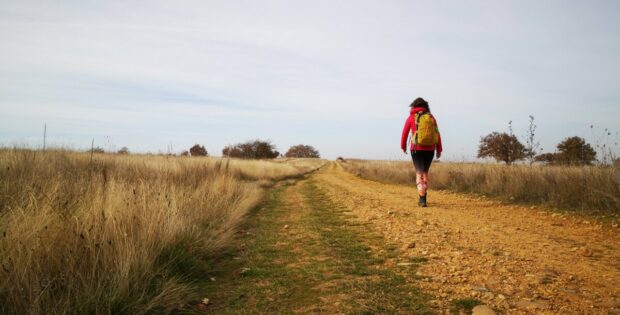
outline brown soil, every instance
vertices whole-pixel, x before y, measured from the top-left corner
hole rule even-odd
[[[422,289],[435,296],[434,305],[441,312],[448,312],[451,301],[464,298],[475,298],[505,314],[620,314],[620,229],[587,221],[580,217],[544,210],[514,205],[442,191],[429,191],[429,208],[418,208],[416,187],[380,183],[359,178],[346,172],[335,162],[312,176],[335,203],[350,209],[360,222],[367,223],[384,236],[385,241],[401,246],[400,257],[388,261],[385,267],[404,268],[397,264],[415,256],[425,256],[429,260],[419,268],[418,275],[425,278],[417,283]],[[408,248],[414,242],[416,247]]]

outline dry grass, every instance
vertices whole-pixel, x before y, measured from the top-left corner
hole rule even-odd
[[[167,270],[174,264],[175,256],[165,254],[180,244],[193,253],[204,255],[215,254],[228,243],[245,214],[262,199],[264,182],[300,175],[318,167],[323,163],[319,160],[298,160],[281,163],[262,161],[242,161],[225,159],[95,155],[93,159],[87,154],[58,151],[37,151],[4,149],[0,152],[0,313],[36,314],[63,313],[139,313],[182,311],[188,301],[198,298],[190,284]]]
[[[516,165],[512,166],[468,163],[433,163],[430,174],[430,184],[432,188],[488,195],[515,202],[543,204],[553,207],[575,210],[591,213],[620,214],[620,169],[616,166],[610,167],[588,166],[528,166]],[[341,164],[345,169],[359,176],[369,179],[386,182],[406,184],[414,184],[415,175],[412,163],[408,162],[348,160]]]

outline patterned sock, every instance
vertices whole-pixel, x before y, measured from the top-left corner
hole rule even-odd
[[[417,185],[418,192],[420,196],[424,196],[426,192],[426,188],[423,182],[418,182]]]
[[[426,194],[427,189],[427,185],[423,182],[418,182],[417,185],[418,192],[420,196],[425,196]]]

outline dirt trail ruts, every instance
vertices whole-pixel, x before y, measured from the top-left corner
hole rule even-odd
[[[351,214],[347,214],[347,209],[334,204],[315,180],[315,174],[300,179],[283,181],[273,188],[262,205],[250,214],[247,221],[238,232],[236,242],[230,253],[211,265],[210,280],[202,289],[209,301],[197,304],[198,309],[209,314],[434,314],[427,304],[429,297],[415,286],[415,271],[422,261],[410,261],[407,268],[392,268],[384,263],[388,258],[397,257],[398,249],[384,244],[383,237],[364,224],[359,224]]]
[[[504,314],[620,314],[620,234],[617,228],[605,227],[573,216],[496,202],[443,191],[429,191],[429,208],[417,208],[415,187],[387,184],[362,179],[346,172],[338,163],[333,164],[312,176],[333,202],[349,209],[361,222],[367,222],[384,236],[385,240],[402,246],[401,256],[385,263],[396,266],[399,260],[414,256],[425,256],[429,260],[419,268],[418,275],[426,278],[417,285],[436,297],[432,302],[440,312],[448,311],[451,300],[474,297]],[[412,243],[416,243],[414,248],[407,248]]]

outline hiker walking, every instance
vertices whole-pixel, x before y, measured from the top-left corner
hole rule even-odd
[[[406,155],[407,152],[406,145],[408,137],[411,131],[410,150],[416,174],[416,181],[419,197],[418,205],[422,207],[427,207],[427,192],[429,177],[429,170],[436,151],[437,151],[436,158],[440,158],[442,151],[442,145],[441,138],[436,120],[430,112],[428,102],[419,97],[412,102],[410,106],[410,114],[405,123],[401,138],[401,148]]]

